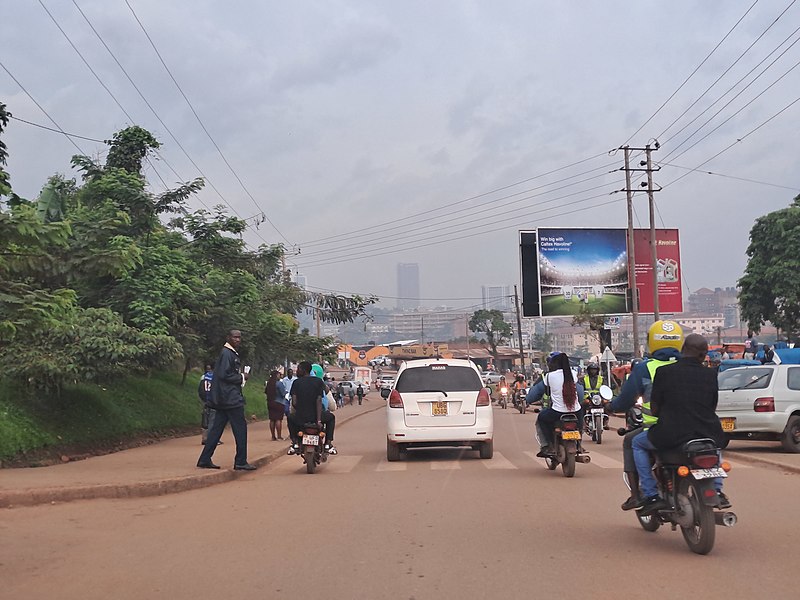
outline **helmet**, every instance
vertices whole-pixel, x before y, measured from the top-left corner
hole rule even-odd
[[[311,374],[317,377],[322,378],[324,374],[324,370],[321,365],[315,363],[315,364],[312,365],[312,370]]]
[[[597,363],[595,362],[591,362],[586,366],[586,370],[588,371],[592,369],[599,371],[599,367]]]
[[[563,353],[559,351],[553,351],[548,355],[548,359],[549,361],[552,360],[559,355]]]
[[[658,320],[648,329],[648,349],[651,354],[658,350],[665,348],[673,348],[677,350],[681,349],[683,343],[684,337],[682,328],[677,322],[669,320]]]

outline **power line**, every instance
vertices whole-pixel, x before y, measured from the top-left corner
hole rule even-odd
[[[718,76],[716,80],[697,98],[660,134],[656,137],[662,138],[668,130],[693,108],[725,75],[754,47],[791,7],[797,0],[793,0],[769,25],[734,61],[722,74]]]
[[[740,177],[706,170],[701,171],[697,168],[693,168],[669,163],[659,162],[661,165],[674,167],[679,169],[691,171],[703,174],[716,176],[750,183],[767,186],[794,191],[800,190],[800,186],[794,187],[786,186],[769,182]]]
[[[63,134],[66,138],[78,151],[82,155],[86,154],[80,147],[63,129],[35,98],[30,93],[8,69],[0,60],[0,65],[3,69],[28,97],[42,112],[53,124],[61,134]]]
[[[423,215],[428,214],[490,195],[546,176],[569,168],[608,155],[604,152],[551,170],[510,184],[460,200],[446,204],[440,207],[423,211],[385,222],[376,224],[369,226],[370,229],[394,224],[414,218]],[[349,237],[351,233],[343,233],[322,238],[318,238],[314,241],[309,241],[309,243],[301,243],[300,246],[308,246],[314,244],[344,237]]]
[[[480,300],[482,300],[482,297],[460,297],[438,298],[433,298],[401,297],[384,295],[362,292],[357,292],[337,290],[328,288],[306,285],[305,288],[320,291],[349,295],[370,296],[375,296],[384,299],[415,300],[426,301]]]
[[[94,142],[105,144],[106,141],[84,136],[70,133],[44,125],[11,115],[10,118],[14,120],[19,121],[28,125],[64,135],[70,138],[74,138]]]
[[[626,145],[673,99],[688,82],[709,59],[725,41],[756,5],[759,0],[755,0],[752,4],[733,26],[700,63],[667,99],[659,107],[625,142],[622,146]]]
[[[283,239],[287,244],[292,245],[281,231],[265,213],[244,183],[239,175],[230,163],[200,117],[192,104],[164,60],[162,56],[142,22],[129,2],[124,0],[136,20],[164,68],[182,96],[188,105],[192,113],[228,168],[234,176],[242,188],[262,215],[273,228]],[[76,7],[83,14],[80,8],[77,4],[76,0],[72,0]]]

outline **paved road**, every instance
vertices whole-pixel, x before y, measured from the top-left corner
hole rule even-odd
[[[593,463],[579,466],[573,480],[549,471],[532,454],[533,415],[496,410],[496,451],[494,460],[480,460],[473,451],[417,451],[400,463],[386,463],[383,410],[362,416],[336,431],[341,454],[312,476],[305,474],[299,459],[287,456],[254,473],[222,485],[168,496],[123,500],[89,500],[60,505],[10,509],[0,511],[0,598],[118,599],[167,598],[302,598],[351,599],[546,598],[715,598],[796,597],[799,475],[736,461],[726,489],[741,520],[735,529],[717,528],[717,544],[711,556],[690,554],[680,534],[663,528],[654,535],[641,530],[634,517],[617,509],[626,492],[621,483],[620,439],[609,435],[602,446],[592,446]],[[653,570],[649,585],[630,576],[644,568]]]

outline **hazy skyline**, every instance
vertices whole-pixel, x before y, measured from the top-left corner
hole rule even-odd
[[[657,137],[662,147],[652,157],[660,163],[657,226],[680,228],[684,291],[735,285],[745,266],[749,230],[757,216],[788,206],[800,190],[797,153],[783,149],[798,133],[800,75],[799,6],[777,1],[581,2],[396,2],[338,1],[311,3],[128,0],[164,61],[236,174],[230,171],[165,69],[124,0],[31,1],[2,3],[0,62],[65,131],[101,141],[132,122],[151,130],[164,145],[146,173],[154,192],[204,173],[212,181],[190,208],[228,204],[244,218],[265,213],[269,219],[245,233],[248,244],[286,243],[289,263],[313,287],[397,297],[396,263],[419,263],[420,296],[458,307],[479,303],[482,285],[519,283],[518,229],[542,227],[625,227],[626,216],[622,177],[622,153],[607,152],[627,142],[638,147]],[[78,151],[63,136],[14,120],[6,131],[12,187],[23,197],[35,197],[50,174],[58,172],[73,176],[68,159]],[[0,68],[0,98],[16,118],[55,127],[5,70]],[[636,226],[647,226],[646,196],[635,197]],[[105,151],[102,143],[74,138],[82,151],[94,156]],[[116,100],[95,78],[57,26],[62,28]],[[106,43],[150,105],[151,110],[102,44]]]

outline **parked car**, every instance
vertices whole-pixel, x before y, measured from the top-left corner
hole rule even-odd
[[[502,375],[495,371],[487,371],[482,374],[482,379],[485,385],[495,385],[500,382]]]
[[[368,363],[369,365],[374,367],[377,366],[389,366],[392,364],[389,355],[380,355],[369,360]]]
[[[432,359],[406,361],[397,374],[396,384],[389,394],[387,416],[387,460],[396,461],[410,448],[448,446],[467,446],[479,451],[481,458],[490,459],[493,455],[493,415],[490,395],[481,380],[480,373],[471,361],[459,359]]]
[[[719,399],[717,410],[724,432],[731,439],[767,438],[779,440],[787,452],[800,453],[800,364],[766,364],[755,366],[747,366],[728,369],[719,374]]]
[[[384,375],[379,378],[379,384],[381,389],[391,389],[395,386],[396,379],[394,375]]]

